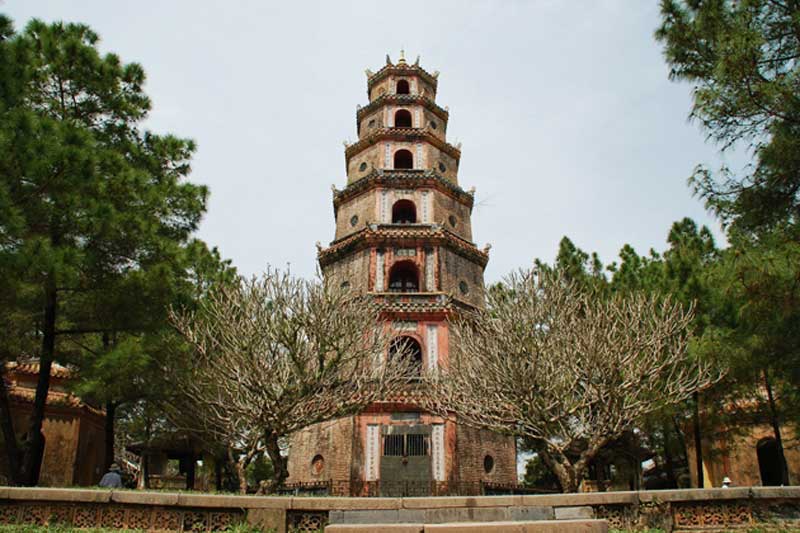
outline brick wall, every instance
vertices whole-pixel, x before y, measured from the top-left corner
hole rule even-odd
[[[288,482],[309,482],[333,479],[338,480],[349,480],[351,475],[354,437],[354,417],[349,417],[315,425],[294,434],[290,440],[288,463],[289,477]],[[319,455],[323,458],[322,469],[312,468],[312,460]]]
[[[475,429],[459,423],[456,429],[455,456],[457,463],[458,480],[464,482],[474,482],[481,481],[502,484],[513,484],[517,482],[516,463],[516,446],[513,438],[482,430]],[[492,468],[487,472],[484,463],[487,456],[491,458]]]
[[[483,270],[481,266],[457,254],[448,248],[440,247],[440,287],[442,291],[453,295],[476,306],[484,306],[484,293]],[[464,294],[459,286],[462,281],[466,283],[468,292]]]

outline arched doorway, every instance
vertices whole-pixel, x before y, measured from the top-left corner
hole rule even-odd
[[[763,486],[778,486],[782,484],[782,463],[780,453],[777,442],[774,438],[769,437],[760,440],[756,447],[762,487]]]
[[[404,109],[400,109],[395,113],[394,122],[394,126],[400,128],[412,128],[412,117],[409,111]]]
[[[405,149],[401,149],[394,153],[394,169],[414,169],[413,160],[413,156],[411,152]]]
[[[396,86],[396,94],[409,94],[410,92],[410,88],[409,84],[407,80],[398,80]]]
[[[419,273],[417,268],[411,261],[401,261],[392,266],[389,277],[389,292],[419,292]]]
[[[412,201],[405,199],[396,202],[392,208],[392,223],[399,224],[408,224],[416,222],[416,210],[415,205]]]

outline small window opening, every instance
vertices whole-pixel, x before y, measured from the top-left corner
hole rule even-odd
[[[396,94],[410,94],[410,89],[409,84],[407,80],[400,80],[397,82],[396,89]]]
[[[423,434],[390,434],[383,437],[383,456],[389,456],[400,457],[423,456],[429,455],[430,442],[430,436]]]
[[[401,336],[394,339],[391,343],[389,349],[389,359],[402,356],[408,359],[411,367],[410,370],[412,376],[417,377],[421,374],[423,361],[422,358],[422,351],[419,343],[414,338],[406,336]]]
[[[412,128],[412,118],[411,114],[408,110],[404,109],[400,109],[395,113],[394,122],[394,126],[398,128]]]
[[[399,224],[408,224],[416,222],[416,210],[415,205],[412,201],[404,199],[405,200],[400,200],[395,203],[392,208],[392,223]]]
[[[393,266],[390,272],[389,289],[392,292],[418,292],[419,288],[418,279],[418,272],[416,267],[411,261],[401,261]]]
[[[414,169],[413,160],[413,154],[408,150],[402,149],[395,152],[394,157],[394,169]]]

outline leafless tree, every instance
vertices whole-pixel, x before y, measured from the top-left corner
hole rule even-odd
[[[378,308],[370,301],[332,283],[296,279],[288,273],[269,270],[261,278],[239,279],[235,284],[215,288],[195,313],[171,313],[171,322],[191,347],[193,360],[186,371],[176,373],[177,400],[170,411],[178,424],[215,444],[225,443],[237,471],[242,493],[247,489],[245,469],[257,455],[266,451],[274,466],[274,478],[258,489],[269,492],[279,487],[287,477],[286,458],[282,456],[279,443],[290,434],[314,424],[352,414],[407,383],[408,357],[386,358],[390,330],[380,325]]]
[[[554,273],[523,271],[508,277],[505,284],[488,292],[486,309],[464,314],[454,320],[451,328],[454,339],[450,367],[429,378],[436,392],[429,405],[433,410],[456,416],[463,423],[523,438],[534,447],[558,478],[564,492],[576,492],[592,460],[601,448],[659,408],[686,400],[693,392],[708,387],[720,377],[711,363],[691,360],[687,350],[689,326],[693,312],[668,299],[643,295],[598,295]]]

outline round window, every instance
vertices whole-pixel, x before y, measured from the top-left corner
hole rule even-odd
[[[317,476],[321,474],[324,468],[324,459],[322,455],[316,454],[312,460],[311,465],[311,471],[312,475],[316,475]]]
[[[455,228],[457,223],[457,219],[454,215],[450,215],[448,218],[448,220],[450,224],[453,228]]]
[[[359,169],[362,173],[363,172],[367,169],[367,164],[366,162],[362,162],[359,167]]]
[[[468,294],[469,290],[469,285],[463,280],[459,282],[459,288],[460,292],[464,295]]]
[[[350,223],[352,227],[356,226],[359,220],[359,218],[357,215],[353,215],[350,219]]]
[[[435,130],[436,130],[438,126],[436,122],[434,121],[430,121],[430,127]]]
[[[441,172],[446,172],[447,168],[443,162],[439,162],[438,167]]]
[[[493,457],[491,455],[487,455],[484,457],[483,466],[484,470],[487,474],[492,472],[494,468],[495,464]]]

